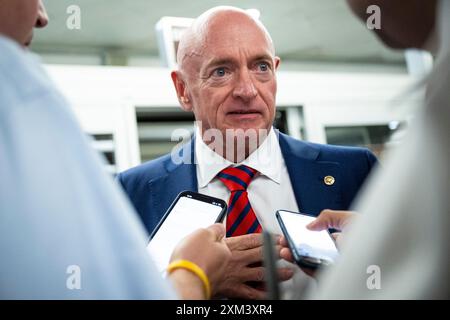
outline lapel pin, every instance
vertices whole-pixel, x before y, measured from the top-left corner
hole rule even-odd
[[[325,176],[324,178],[324,182],[325,184],[330,186],[334,184],[335,182],[335,178],[332,176]]]

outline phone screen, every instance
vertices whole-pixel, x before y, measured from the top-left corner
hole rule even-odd
[[[327,231],[311,231],[305,227],[317,217],[280,210],[278,213],[282,223],[282,228],[287,232],[286,236],[290,238],[291,242],[299,256],[308,257],[324,260],[332,264],[338,256],[338,252],[334,242]]]
[[[174,204],[172,204],[170,211],[166,214],[162,223],[153,235],[147,247],[159,271],[164,273],[168,265],[172,253],[176,245],[185,237],[198,229],[207,227],[215,223],[220,215],[226,210],[226,205],[221,200],[208,202],[196,199],[190,194],[179,196]],[[203,196],[203,198],[207,198],[214,199],[214,198]]]

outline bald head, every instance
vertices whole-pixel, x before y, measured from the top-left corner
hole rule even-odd
[[[216,7],[202,14],[184,34],[179,44],[177,57],[179,70],[173,71],[171,75],[181,107],[185,110],[194,112],[196,120],[201,124],[202,135],[211,129],[220,131],[224,137],[230,132],[234,135],[239,136],[239,132],[252,132],[257,134],[261,130],[270,131],[275,115],[276,92],[277,90],[276,73],[280,60],[275,54],[272,41],[267,31],[261,23],[246,11],[232,7]],[[224,141],[224,149],[218,146],[219,154],[223,156],[223,149],[231,150],[230,161],[236,161],[238,151]],[[249,147],[244,149],[246,157],[254,149]],[[232,156],[236,151],[236,157]]]
[[[265,38],[273,55],[276,55],[271,37],[264,25],[247,11],[236,7],[226,6],[219,6],[208,10],[199,16],[187,30],[183,34],[180,40],[177,53],[177,62],[180,69],[183,69],[184,64],[190,57],[201,56],[205,45],[211,37],[220,37],[221,30],[235,28],[241,28],[245,25],[245,30],[254,29],[258,30]],[[238,41],[235,45],[239,45]]]

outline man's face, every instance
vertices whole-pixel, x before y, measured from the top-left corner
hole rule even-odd
[[[28,46],[31,42],[33,35],[33,28],[36,27],[41,28],[46,26],[48,22],[48,18],[41,0],[0,0],[0,33],[14,40],[24,46]]]
[[[210,23],[201,43],[194,48],[195,53],[188,57],[183,64],[182,72],[185,80],[187,102],[182,104],[185,109],[194,111],[197,121],[202,121],[202,131],[212,128],[219,129],[224,135],[227,129],[270,129],[275,115],[275,102],[277,86],[275,72],[279,62],[279,58],[275,57],[270,43],[264,32],[252,21],[241,14],[232,14],[226,17],[219,17]]]

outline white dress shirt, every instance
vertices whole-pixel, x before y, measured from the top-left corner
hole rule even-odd
[[[276,211],[282,209],[298,212],[298,207],[289,176],[279,145],[279,141],[274,129],[271,129],[267,137],[259,147],[246,159],[237,165],[246,165],[258,171],[258,173],[252,180],[249,185],[247,190],[250,203],[263,229],[265,229],[273,233],[281,234],[275,215]],[[198,189],[200,193],[208,195],[222,199],[228,203],[230,192],[226,186],[216,177],[220,171],[230,166],[237,166],[235,164],[223,158],[206,145],[201,138],[200,134],[197,129],[197,135],[195,141],[195,153],[197,164],[197,173]]]
[[[81,131],[65,100],[55,88],[35,56],[26,52],[15,43],[0,36],[0,248],[0,299],[152,299],[175,298],[175,293],[159,274],[146,251],[146,238],[143,226],[126,198],[110,176],[106,174],[99,156],[91,147],[85,133]]]
[[[223,158],[206,145],[202,139],[198,129],[196,134],[195,145],[196,169],[199,193],[216,197],[228,202],[230,195],[230,191],[216,176],[222,170],[230,166],[245,165],[251,167],[259,172],[252,180],[247,190],[250,203],[263,229],[276,234],[281,234],[281,230],[275,216],[276,211],[281,209],[299,212],[298,207],[285,162],[281,152],[277,135],[272,127],[267,137],[259,147],[247,158],[242,162],[238,164],[233,163]],[[292,279],[282,283],[281,288],[284,299],[294,299],[302,295],[308,288],[315,287],[310,278],[301,271],[297,266],[283,260],[278,262],[280,267],[290,267],[295,271]],[[295,287],[295,291],[291,289]]]

